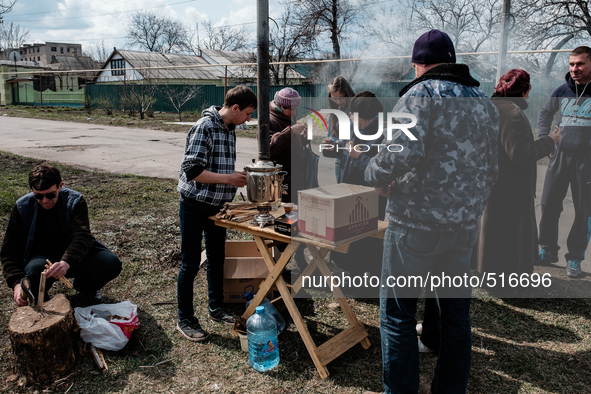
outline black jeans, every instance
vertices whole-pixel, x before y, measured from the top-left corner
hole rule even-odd
[[[549,163],[545,179],[541,203],[542,213],[539,226],[539,243],[541,247],[552,253],[557,253],[559,248],[558,241],[559,218],[563,209],[563,202],[570,184],[575,214],[575,218],[567,239],[567,252],[565,256],[566,260],[583,260],[588,243],[588,234],[591,212],[591,158],[589,154],[570,154],[557,149]]]
[[[92,296],[110,281],[118,276],[122,269],[122,263],[117,256],[107,249],[92,247],[85,258],[79,264],[70,267],[65,276],[68,278],[74,278],[73,287],[82,294]],[[37,298],[41,274],[45,268],[47,256],[40,255],[36,255],[28,261],[25,267],[25,275],[29,278],[33,295]],[[54,278],[46,278],[46,293],[57,280]]]
[[[220,211],[220,207],[203,203],[189,204],[180,202],[181,256],[182,260],[177,283],[177,294],[179,321],[194,318],[193,297],[194,280],[199,270],[202,249],[201,244],[204,237],[207,260],[206,270],[208,285],[209,309],[214,310],[223,307],[223,277],[225,254],[226,229],[215,225],[209,218]]]

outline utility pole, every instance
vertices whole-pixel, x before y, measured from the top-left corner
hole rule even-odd
[[[3,16],[4,15],[0,14],[0,53],[2,53],[2,28],[3,20]]]
[[[507,53],[507,46],[509,27],[509,22],[508,20],[510,16],[511,0],[503,0],[502,16],[501,25],[500,38],[496,77],[495,84],[497,83],[504,72],[506,67]]]

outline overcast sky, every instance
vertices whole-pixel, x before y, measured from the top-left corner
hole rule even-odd
[[[256,28],[256,0],[87,0],[18,0],[12,11],[4,16],[4,21],[17,23],[30,31],[28,42],[52,42],[81,43],[84,50],[85,45],[104,39],[106,48],[124,47],[127,24],[132,14],[141,10],[153,10],[160,14],[169,16],[181,21],[188,27],[195,28],[195,24],[207,20],[222,20],[232,25],[244,24],[254,32]],[[270,16],[281,14],[280,5],[274,0],[270,0]]]

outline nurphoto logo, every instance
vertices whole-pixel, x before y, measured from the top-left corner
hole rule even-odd
[[[351,123],[346,113],[340,110],[334,109],[322,109],[319,111],[304,106],[304,108],[311,111],[308,118],[307,129],[307,136],[309,140],[313,140],[313,124],[314,120],[320,127],[322,131],[323,127],[328,131],[328,125],[321,113],[330,114],[335,115],[338,121],[339,140],[351,140]],[[417,139],[409,129],[417,125],[417,116],[407,113],[389,112],[386,115],[386,135],[385,141],[392,141],[394,132],[398,130],[403,133],[411,140],[416,141]],[[320,144],[319,150],[327,149],[346,150],[350,151],[354,149],[359,152],[366,152],[370,150],[372,146],[377,146],[379,151],[385,147],[389,152],[400,152],[404,148],[398,144],[381,144],[367,144],[347,145],[343,147],[335,144]],[[359,116],[356,111],[353,115],[353,129],[354,135],[363,141],[370,141],[381,140],[384,134],[384,112],[378,113],[378,130],[373,134],[364,134],[359,131]],[[410,123],[395,123],[394,119],[410,119]]]

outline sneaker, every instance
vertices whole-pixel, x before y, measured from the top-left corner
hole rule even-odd
[[[420,338],[418,338],[418,344],[419,352],[422,353],[431,353],[435,351],[431,349],[430,348],[423,344]]]
[[[544,264],[555,263],[559,261],[559,259],[557,253],[553,253],[546,250],[546,249],[542,248],[539,254],[539,257],[540,263]]]
[[[209,317],[212,321],[217,322],[222,322],[226,324],[232,325],[236,322],[237,316],[221,308],[219,308],[213,311],[209,310]]]
[[[581,260],[568,260],[567,263],[566,270],[566,274],[568,277],[575,278],[579,276],[582,272],[581,267]]]
[[[418,323],[416,326],[416,328],[417,336],[423,335],[422,334],[422,332],[423,328],[422,323]]]
[[[203,342],[208,338],[209,334],[200,327],[199,321],[195,318],[189,320],[182,320],[177,323],[177,329],[184,337],[190,341],[197,342]]]
[[[431,394],[431,386],[430,384],[426,384],[424,385],[423,385],[421,390],[421,394]]]

